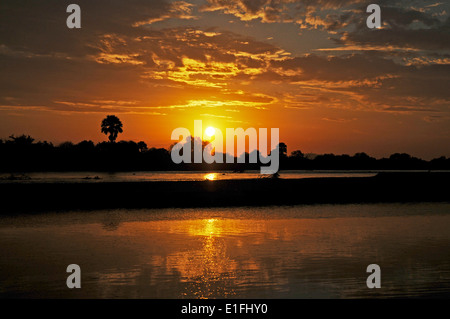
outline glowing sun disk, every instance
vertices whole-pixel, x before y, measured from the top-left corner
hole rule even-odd
[[[211,137],[215,135],[215,129],[212,127],[207,127],[205,131],[206,136]]]

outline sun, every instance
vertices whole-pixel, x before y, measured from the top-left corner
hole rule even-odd
[[[215,135],[215,129],[212,127],[207,127],[205,131],[205,135],[208,137],[211,137]]]

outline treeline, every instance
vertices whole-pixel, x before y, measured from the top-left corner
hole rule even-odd
[[[12,136],[7,140],[0,140],[0,170],[4,172],[55,171],[120,171],[161,170],[227,170],[238,171],[260,169],[262,163],[249,164],[249,154],[245,154],[245,164],[237,163],[237,159],[231,164],[223,163],[205,164],[174,164],[171,159],[170,150],[162,148],[148,148],[145,142],[121,141],[116,143],[106,142],[95,143],[91,141],[83,141],[77,144],[65,142],[56,146],[46,141],[35,141],[32,137],[24,135],[20,136]],[[376,159],[364,153],[359,153],[352,155],[343,155],[325,154],[314,156],[306,156],[299,150],[287,155],[287,147],[284,143],[280,143],[280,169],[319,170],[450,170],[450,158],[442,157],[428,161],[402,153],[393,154],[388,158]]]

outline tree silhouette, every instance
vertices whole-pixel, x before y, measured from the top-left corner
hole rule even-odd
[[[144,152],[148,150],[148,147],[146,143],[142,141],[141,141],[137,143],[137,145],[139,149],[140,152]]]
[[[297,159],[301,159],[305,158],[305,157],[304,153],[300,150],[296,150],[292,152],[291,153],[291,157]]]
[[[119,118],[114,115],[109,115],[102,121],[101,126],[101,132],[108,136],[109,133],[109,142],[114,143],[117,138],[118,134],[123,132],[123,128],[122,130],[123,125]]]
[[[284,143],[282,142],[278,144],[280,157],[286,157],[287,155],[287,145]]]
[[[11,139],[13,144],[21,146],[28,146],[32,144],[36,140],[30,136],[23,135],[16,137],[14,134],[8,137]]]

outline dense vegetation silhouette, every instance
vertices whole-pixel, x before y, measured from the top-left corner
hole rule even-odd
[[[49,171],[124,171],[153,170],[233,170],[238,171],[254,169],[259,170],[262,163],[248,164],[249,154],[245,153],[246,164],[237,163],[237,158],[234,164],[205,164],[174,164],[171,159],[170,149],[148,147],[145,142],[123,141],[116,142],[110,138],[110,142],[101,142],[96,144],[92,141],[85,140],[76,144],[68,141],[55,146],[51,143],[46,141],[36,141],[30,136],[26,135],[16,136],[12,135],[6,140],[0,140],[0,170],[4,172]],[[280,142],[280,169],[287,169],[316,170],[321,169],[332,170],[450,170],[450,158],[442,157],[428,161],[414,157],[408,154],[400,153],[393,154],[387,158],[376,159],[364,153],[357,153],[352,156],[348,155],[323,154],[319,155],[304,154],[299,150],[294,150],[288,157],[286,144]]]
[[[116,142],[119,133],[123,133],[123,125],[119,118],[113,115],[108,115],[101,123],[101,132],[108,135],[109,142],[101,142],[96,144],[92,141],[85,140],[76,144],[69,141],[56,145],[46,141],[37,141],[29,135],[11,136],[7,140],[0,139],[0,171],[7,172],[50,171],[106,171],[177,170],[231,170],[236,171],[253,170],[259,170],[263,164],[259,161],[253,164],[249,163],[250,154],[246,153],[242,155],[245,159],[245,163],[237,163],[236,157],[233,164],[226,163],[227,154],[221,154],[224,163],[202,164],[187,163],[177,164],[173,163],[170,154],[173,144],[168,149],[162,148],[149,148],[145,142],[123,141]],[[450,159],[443,156],[429,161],[423,160],[404,153],[396,153],[387,158],[376,159],[364,153],[357,153],[352,156],[348,155],[323,154],[319,155],[305,154],[300,150],[294,150],[288,156],[288,146],[284,143],[279,143],[280,163],[280,169],[321,170],[450,170]],[[191,152],[194,151],[194,138],[191,137]],[[209,142],[201,141],[203,149]]]

